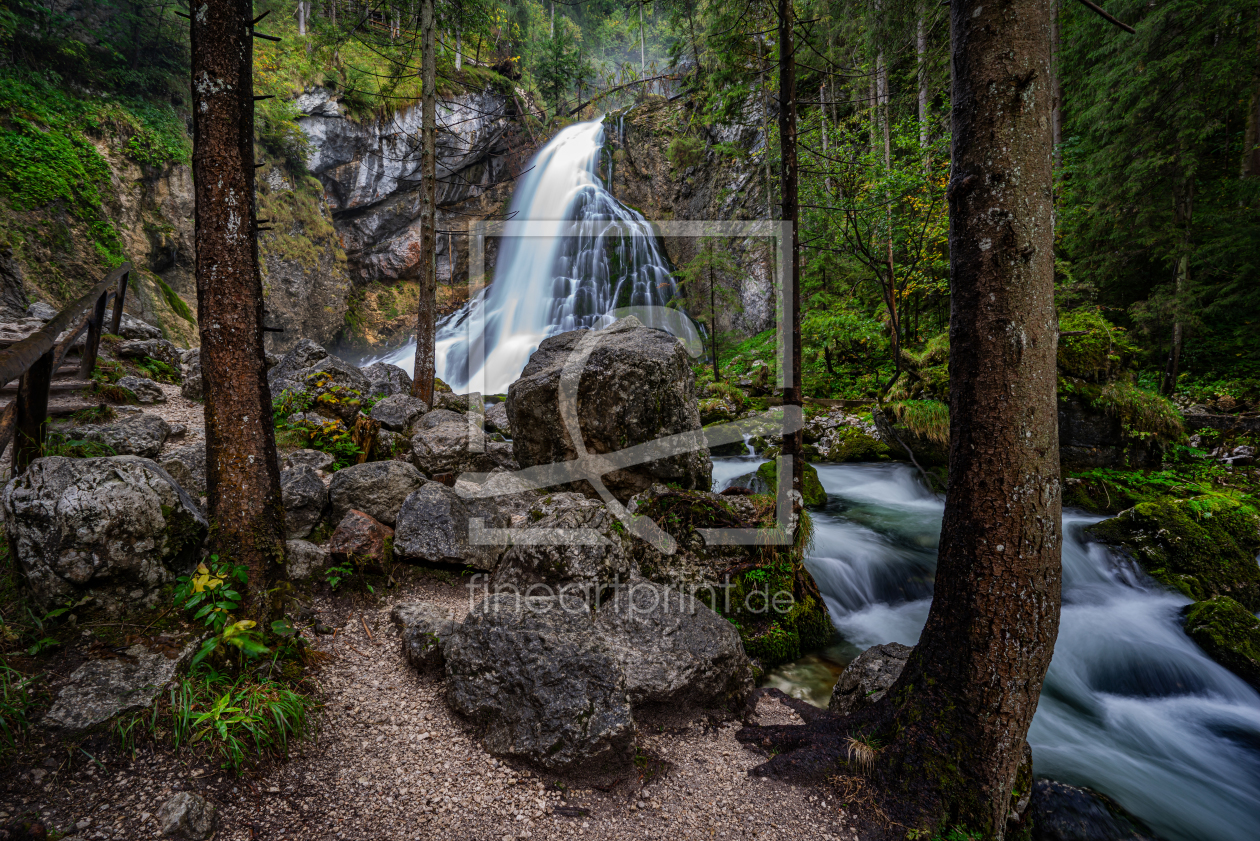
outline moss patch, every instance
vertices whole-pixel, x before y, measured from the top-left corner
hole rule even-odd
[[[1260,547],[1260,515],[1252,506],[1218,498],[1214,499],[1170,500],[1141,503],[1113,518],[1093,526],[1090,530],[1100,541],[1125,548],[1152,577],[1197,601],[1228,595],[1250,610],[1260,610],[1260,569],[1255,560]]]
[[[823,440],[805,446],[806,455],[822,461],[837,463],[854,462],[883,461],[891,458],[889,448],[885,443],[856,427],[836,427]]]
[[[803,488],[804,503],[808,506],[818,506],[825,505],[827,500],[826,493],[822,486],[815,468],[808,463],[804,465]],[[764,482],[770,495],[777,493],[777,461],[771,460],[761,465],[756,472],[757,477]]]
[[[1224,595],[1190,605],[1187,611],[1185,631],[1209,656],[1260,690],[1260,620],[1246,608],[1233,599]]]

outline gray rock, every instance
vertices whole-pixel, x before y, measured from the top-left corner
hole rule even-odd
[[[400,461],[382,461],[350,466],[335,473],[329,486],[333,522],[338,522],[352,509],[362,511],[385,525],[394,526],[404,501],[410,494],[424,486],[427,480],[411,465]]]
[[[288,539],[303,538],[309,535],[319,523],[328,507],[330,495],[329,491],[315,470],[309,467],[298,467],[282,471],[280,477],[283,507],[285,512]]]
[[[1027,817],[1032,819],[1033,841],[1152,841],[1156,837],[1139,820],[1108,798],[1089,789],[1078,788],[1060,782],[1042,779],[1033,783]]]
[[[137,359],[150,358],[163,362],[180,372],[181,367],[181,354],[172,342],[164,339],[149,339],[124,341],[117,347],[117,352],[120,357]]]
[[[161,339],[163,335],[160,329],[124,312],[120,324],[119,335],[126,339],[136,340]]]
[[[320,575],[328,567],[330,560],[330,554],[322,547],[304,540],[296,539],[286,541],[286,548],[287,570],[289,579],[293,581],[299,581]]]
[[[137,413],[111,424],[89,425],[76,428],[75,433],[81,439],[108,447],[117,455],[135,455],[150,459],[158,456],[171,431],[169,424],[157,415],[145,413]]]
[[[356,367],[334,356],[312,341],[303,339],[267,374],[273,402],[282,400],[286,392],[290,394],[304,393],[312,399],[311,411],[339,419],[349,425],[353,424],[371,388],[369,381]]]
[[[204,841],[210,837],[214,830],[216,808],[201,796],[191,792],[177,792],[159,807],[156,816],[163,835],[183,841]]]
[[[92,595],[99,606],[112,615],[155,605],[161,597],[161,588],[195,566],[208,525],[199,507],[168,473],[152,461],[132,456],[118,456],[106,458],[78,459],[55,457],[36,459],[25,473],[8,482],[0,499],[10,546],[41,609],[68,599]]]
[[[598,333],[599,340],[586,361],[577,385],[576,409],[587,452],[610,453],[667,436],[694,432],[694,444],[687,452],[610,473],[603,477],[604,484],[622,503],[654,482],[675,483],[685,489],[710,489],[712,467],[702,430],[690,361],[681,343],[662,331],[647,328],[631,316]],[[516,461],[523,467],[573,460],[578,456],[559,413],[560,373],[589,330],[577,330],[544,339],[517,380],[508,388],[507,409]],[[583,481],[575,488],[592,495],[594,491]]]
[[[435,392],[434,397],[434,409],[441,409],[463,414],[469,411],[470,403],[475,405],[482,395],[478,392],[466,394],[455,394],[451,392]]]
[[[360,369],[371,385],[369,396],[410,395],[412,387],[412,379],[405,370],[395,365],[382,362],[377,362]]]
[[[468,505],[456,491],[436,482],[430,482],[406,498],[398,514],[394,546],[395,557],[402,560],[438,563],[463,563],[481,570],[493,570],[503,552],[503,545],[470,544],[470,517],[482,517],[484,528],[505,528],[511,523],[508,517],[493,510],[493,505],[483,500],[471,500]]]
[[[640,579],[619,587],[611,600],[604,603],[595,616],[595,629],[618,660],[626,676],[626,686],[632,704],[666,704],[696,707],[722,707],[732,710],[742,708],[754,687],[752,669],[735,626],[686,593]]]
[[[576,493],[550,493],[532,507],[523,525],[526,531],[543,529],[556,530],[562,539],[534,544],[526,540],[507,548],[493,575],[492,585],[496,587],[517,587],[522,593],[532,585],[541,584],[578,596],[593,604],[598,593],[618,581],[625,582],[637,572],[623,529],[603,503]]]
[[[467,424],[467,417],[465,413],[453,411],[446,409],[434,409],[423,416],[417,425],[417,429],[430,429],[446,423],[460,423]]]
[[[400,460],[410,463],[412,454],[410,439],[403,434],[383,429],[378,432],[374,452],[374,458]]]
[[[181,394],[185,399],[200,401],[204,399],[204,390],[200,362],[200,348],[194,348],[181,355],[181,363],[180,367],[182,376]]]
[[[469,434],[467,419],[461,416],[458,421],[442,423],[431,428],[421,428],[411,439],[412,463],[427,476],[448,473],[487,473],[497,467],[516,469],[511,445],[483,438],[483,452],[472,452],[468,446]]]
[[[385,398],[373,406],[370,414],[371,418],[380,422],[383,428],[396,432],[400,432],[410,427],[423,415],[429,412],[429,407],[423,401],[405,394],[396,394]]]
[[[49,321],[57,315],[59,311],[49,304],[42,302],[36,302],[27,307],[26,313],[28,317],[44,321]]]
[[[148,378],[132,376],[125,376],[117,381],[117,385],[128,390],[134,394],[138,402],[143,405],[166,403],[166,398],[157,382]]]
[[[169,449],[163,452],[157,460],[176,482],[195,498],[205,497],[207,493],[206,482],[206,450],[204,442],[186,445]]]
[[[499,594],[484,598],[455,629],[444,647],[447,679],[447,700],[455,711],[485,728],[484,746],[492,755],[517,757],[553,770],[597,769],[626,763],[636,733],[623,674],[616,659],[595,633],[586,605],[575,611],[564,610],[559,598],[522,598]]]
[[[305,427],[312,430],[321,431],[326,435],[335,435],[348,432],[348,427],[338,418],[330,417],[312,412],[301,412],[290,415],[287,419],[288,423],[294,426]]]
[[[391,619],[400,629],[404,656],[417,669],[439,668],[444,664],[443,647],[457,626],[449,610],[427,602],[412,602],[396,605],[391,612]]]
[[[73,672],[44,719],[44,725],[64,731],[67,736],[80,733],[119,715],[148,707],[182,668],[186,666],[199,644],[198,639],[178,649],[150,649],[142,644],[131,645],[120,657],[89,660]]]
[[[285,456],[283,463],[286,470],[301,467],[308,467],[319,472],[330,472],[335,460],[332,455],[319,450],[309,449],[298,449]]]
[[[897,643],[887,643],[869,648],[850,663],[840,677],[834,689],[829,704],[829,711],[843,715],[858,711],[872,705],[881,698],[896,681],[905,665],[913,648]]]
[[[512,437],[510,424],[507,413],[506,403],[501,402],[485,407],[484,418],[484,426],[487,432],[497,432],[508,437]]]

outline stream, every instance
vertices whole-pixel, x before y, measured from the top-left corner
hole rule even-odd
[[[1064,513],[1064,580],[1062,621],[1054,655],[1029,735],[1036,775],[1094,789],[1113,798],[1169,841],[1242,841],[1260,836],[1260,694],[1206,656],[1181,629],[1179,612],[1189,600],[1167,590],[1083,535],[1083,529],[1101,518],[1070,510]],[[826,507],[814,511],[815,542],[806,562],[827,602],[838,635],[835,645],[772,671],[765,683],[824,707],[840,671],[861,649],[889,641],[915,645],[929,609],[944,500],[921,485],[911,466],[898,464],[815,465],[828,497]],[[721,489],[739,476],[756,469],[762,458],[714,458],[714,488]]]

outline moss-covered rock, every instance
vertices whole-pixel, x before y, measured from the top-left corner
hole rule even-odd
[[[822,486],[815,468],[806,462],[803,479],[803,493],[804,501],[807,506],[820,506],[825,504],[827,500],[826,493]],[[773,496],[777,493],[777,461],[771,460],[761,465],[756,472],[756,477],[760,480],[767,493]]]
[[[1240,603],[1226,596],[1220,596],[1193,604],[1187,609],[1185,631],[1209,656],[1260,691],[1260,620]]]
[[[888,460],[891,456],[887,445],[874,436],[857,427],[849,426],[840,426],[826,431],[816,442],[806,445],[805,450],[806,455],[818,461],[834,463],[881,461]]]
[[[1165,500],[1140,503],[1115,517],[1092,526],[1090,531],[1097,539],[1126,551],[1155,579],[1198,601],[1229,595],[1249,610],[1260,610],[1260,569],[1255,560],[1260,548],[1260,514],[1246,504],[1212,504],[1199,500]]]

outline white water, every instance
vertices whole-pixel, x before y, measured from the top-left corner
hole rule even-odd
[[[573,329],[602,326],[611,311],[628,307],[664,307],[677,292],[668,262],[644,216],[616,202],[596,174],[605,133],[601,119],[566,127],[533,158],[532,167],[517,185],[504,228],[493,282],[460,310],[439,322],[435,346],[437,374],[457,392],[473,390],[491,394],[506,392],[543,338]],[[640,309],[634,313],[647,325],[677,331],[680,320]],[[382,359],[414,371],[415,340]],[[680,338],[695,339],[694,332]]]
[[[1035,774],[1094,789],[1112,797],[1170,841],[1242,841],[1260,836],[1260,696],[1240,679],[1208,658],[1182,631],[1177,616],[1187,600],[1118,562],[1104,547],[1083,540],[1082,528],[1098,519],[1068,512],[1064,519],[1064,608],[1055,652],[1030,734]],[[825,509],[814,513],[815,545],[808,562],[845,644],[835,650],[839,657],[882,642],[916,643],[929,609],[943,501],[921,486],[911,468],[900,465],[817,465],[819,477],[830,498]],[[771,682],[817,699],[818,689],[803,684],[835,673],[806,663],[778,671]],[[722,458],[724,480],[756,468],[756,460]]]

